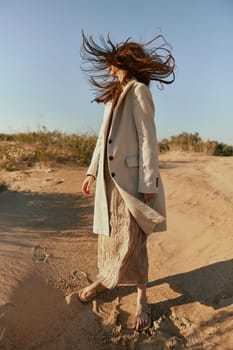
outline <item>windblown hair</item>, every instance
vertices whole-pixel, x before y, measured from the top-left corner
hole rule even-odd
[[[150,41],[144,44],[138,43],[130,40],[130,37],[124,42],[114,45],[108,34],[106,41],[102,35],[100,37],[100,46],[95,42],[92,36],[86,37],[82,31],[83,42],[81,50],[81,54],[84,64],[83,71],[89,73],[89,80],[95,91],[95,96],[94,101],[105,103],[117,99],[122,90],[122,84],[115,78],[110,76],[109,71],[111,65],[112,65],[127,72],[123,84],[134,78],[148,86],[151,80],[157,81],[160,85],[173,83],[175,79],[174,68],[175,70],[175,61],[171,53],[171,48],[162,35],[158,35]],[[163,42],[158,46],[146,49],[145,47],[158,39]]]

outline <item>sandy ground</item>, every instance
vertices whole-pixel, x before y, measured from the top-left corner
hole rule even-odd
[[[132,315],[135,305],[136,292],[135,287],[119,287],[107,293],[88,305],[81,304],[71,293],[75,292],[95,278],[97,271],[97,237],[92,234],[93,194],[87,199],[80,194],[80,188],[86,169],[39,167],[22,172],[0,173],[1,181],[5,180],[10,186],[10,190],[0,194],[0,349],[7,350],[17,349],[21,350],[116,350],[121,349],[154,350],[183,349],[202,350],[233,350],[233,169],[233,158],[212,157],[204,155],[173,152],[160,156],[160,168],[166,191],[168,218],[168,232],[150,235],[148,245],[150,266],[148,295],[152,308],[153,325],[148,331],[138,333],[131,329]]]

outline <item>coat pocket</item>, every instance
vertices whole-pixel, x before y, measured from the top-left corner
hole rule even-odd
[[[133,155],[131,156],[127,156],[126,159],[126,163],[128,167],[138,167],[139,165],[139,156],[137,155]]]

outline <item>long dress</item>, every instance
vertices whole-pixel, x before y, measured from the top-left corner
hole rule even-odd
[[[108,206],[110,229],[110,237],[102,234],[98,234],[98,263],[99,273],[97,277],[106,288],[111,289],[115,287],[116,285],[147,284],[148,280],[148,259],[146,243],[147,236],[138,225],[126,206],[115,185],[109,172],[106,156],[105,154],[104,173]]]

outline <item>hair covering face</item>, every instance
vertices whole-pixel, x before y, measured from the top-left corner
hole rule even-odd
[[[135,42],[129,38],[125,41],[114,45],[108,34],[106,41],[102,35],[100,37],[100,44],[96,43],[91,35],[87,38],[82,32],[83,42],[81,50],[81,56],[85,66],[83,70],[90,74],[89,81],[96,91],[95,102],[106,102],[113,99],[116,94],[119,94],[121,88],[118,80],[110,76],[109,69],[111,65],[126,71],[126,81],[134,78],[148,86],[151,80],[157,81],[160,85],[173,83],[175,79],[174,68],[175,70],[175,61],[171,53],[171,48],[163,36],[159,35],[155,37],[150,41],[144,44]],[[149,44],[160,41],[160,44],[151,48],[146,48]]]

